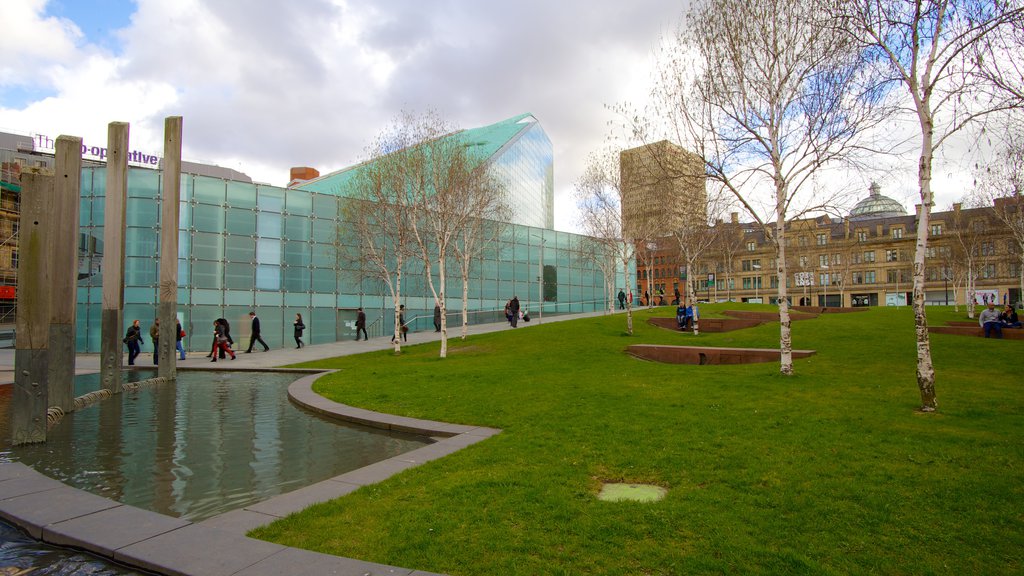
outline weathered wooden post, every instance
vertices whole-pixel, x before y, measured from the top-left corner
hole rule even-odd
[[[54,186],[52,171],[32,168],[21,174],[22,185],[17,300],[15,368],[15,385],[12,396],[9,421],[14,445],[46,441],[47,428],[50,313],[51,293],[51,243],[54,238],[53,230],[62,223],[55,220],[52,213]]]
[[[126,213],[127,158],[129,125],[123,122],[113,122],[108,125],[107,171],[105,203],[102,275],[101,345],[101,378],[103,388],[115,394],[121,392],[123,359],[122,339],[125,328],[123,324],[125,231]]]
[[[160,343],[158,353],[158,376],[172,379],[176,377],[176,319],[177,303],[179,202],[181,173],[182,117],[174,116],[165,118],[165,143],[162,179],[160,245],[160,260],[158,302],[158,316],[160,320]]]
[[[73,411],[76,337],[76,318],[79,218],[82,138],[60,135],[56,141],[56,169],[54,184],[55,190],[52,217],[57,224],[52,228],[54,252],[52,259],[52,287],[49,322],[49,405],[58,407],[65,412]]]

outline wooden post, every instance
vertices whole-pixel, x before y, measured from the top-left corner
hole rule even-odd
[[[111,122],[108,126],[107,175],[105,202],[103,259],[102,264],[101,356],[101,373],[102,387],[115,394],[121,392],[123,357],[123,335],[126,329],[123,323],[125,230],[126,214],[127,160],[129,125],[123,122]]]
[[[177,303],[179,198],[180,197],[182,116],[172,116],[165,119],[165,142],[162,179],[160,245],[160,260],[158,302],[158,316],[160,320],[160,343],[158,353],[158,376],[172,379],[176,377],[176,319]]]
[[[76,316],[81,165],[81,138],[60,135],[56,141],[56,166],[53,220],[61,224],[53,227],[52,287],[49,323],[49,405],[61,408],[65,413],[73,410],[76,338]]]
[[[51,291],[51,244],[54,229],[61,224],[54,219],[52,211],[54,188],[52,171],[34,168],[20,174],[22,184],[17,301],[15,368],[15,385],[12,396],[10,413],[11,441],[16,445],[46,441],[48,400],[49,330]]]

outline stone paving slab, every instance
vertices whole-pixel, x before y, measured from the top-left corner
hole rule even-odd
[[[395,567],[358,560],[290,548],[252,565],[238,572],[236,576],[279,576],[283,574],[300,574],[308,576],[408,576],[413,573],[410,569]]]
[[[243,508],[224,513],[197,523],[198,525],[207,526],[227,531],[238,534],[244,534],[254,529],[268,524],[278,519],[279,517],[261,513]]]
[[[43,530],[46,526],[119,506],[120,503],[63,485],[56,488],[0,501],[0,517],[19,526],[37,540],[42,539]]]
[[[30,494],[38,493],[56,489],[64,485],[58,481],[33,471],[32,475],[24,475],[16,476],[4,481],[0,482],[0,499],[5,499],[14,498]]]
[[[8,462],[4,463],[0,463],[0,481],[3,481],[28,475],[38,474],[31,467],[19,462]]]
[[[405,461],[395,457],[375,463],[365,467],[342,474],[333,478],[334,481],[355,484],[360,486],[370,484],[378,483],[400,472],[416,466],[416,463]]]
[[[229,576],[287,549],[285,546],[248,538],[224,530],[197,524],[192,524],[119,549],[114,554],[115,560],[163,574],[178,576],[200,575],[209,576]],[[295,564],[292,573],[303,573],[302,569],[295,571],[302,564]]]
[[[434,443],[394,457],[394,458],[418,464],[429,462],[454,453],[460,450],[463,447],[450,444]]]
[[[89,550],[113,558],[116,550],[189,525],[189,521],[162,515],[126,505],[119,506],[84,516],[45,526],[43,532],[43,541],[57,545],[72,546]]]

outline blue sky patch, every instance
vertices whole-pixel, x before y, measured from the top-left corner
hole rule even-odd
[[[65,18],[74,22],[85,36],[85,42],[99,46],[116,54],[121,52],[121,42],[113,32],[129,26],[131,16],[137,9],[134,0],[52,0],[46,5],[45,14],[49,16]]]

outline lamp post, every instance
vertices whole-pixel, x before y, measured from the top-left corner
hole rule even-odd
[[[752,264],[752,270],[758,271],[758,275],[753,278],[754,285],[755,291],[755,302],[760,304],[759,293],[759,289],[760,279],[759,270],[761,269],[761,265],[757,264]]]
[[[820,265],[821,269],[826,270],[822,279],[825,280],[822,282],[823,290],[823,298],[822,307],[828,307],[827,298],[827,286],[829,282],[828,273],[829,266],[826,264]]]
[[[949,274],[948,270],[944,269],[943,268],[944,291],[945,306],[949,306],[948,289],[948,284]]]

